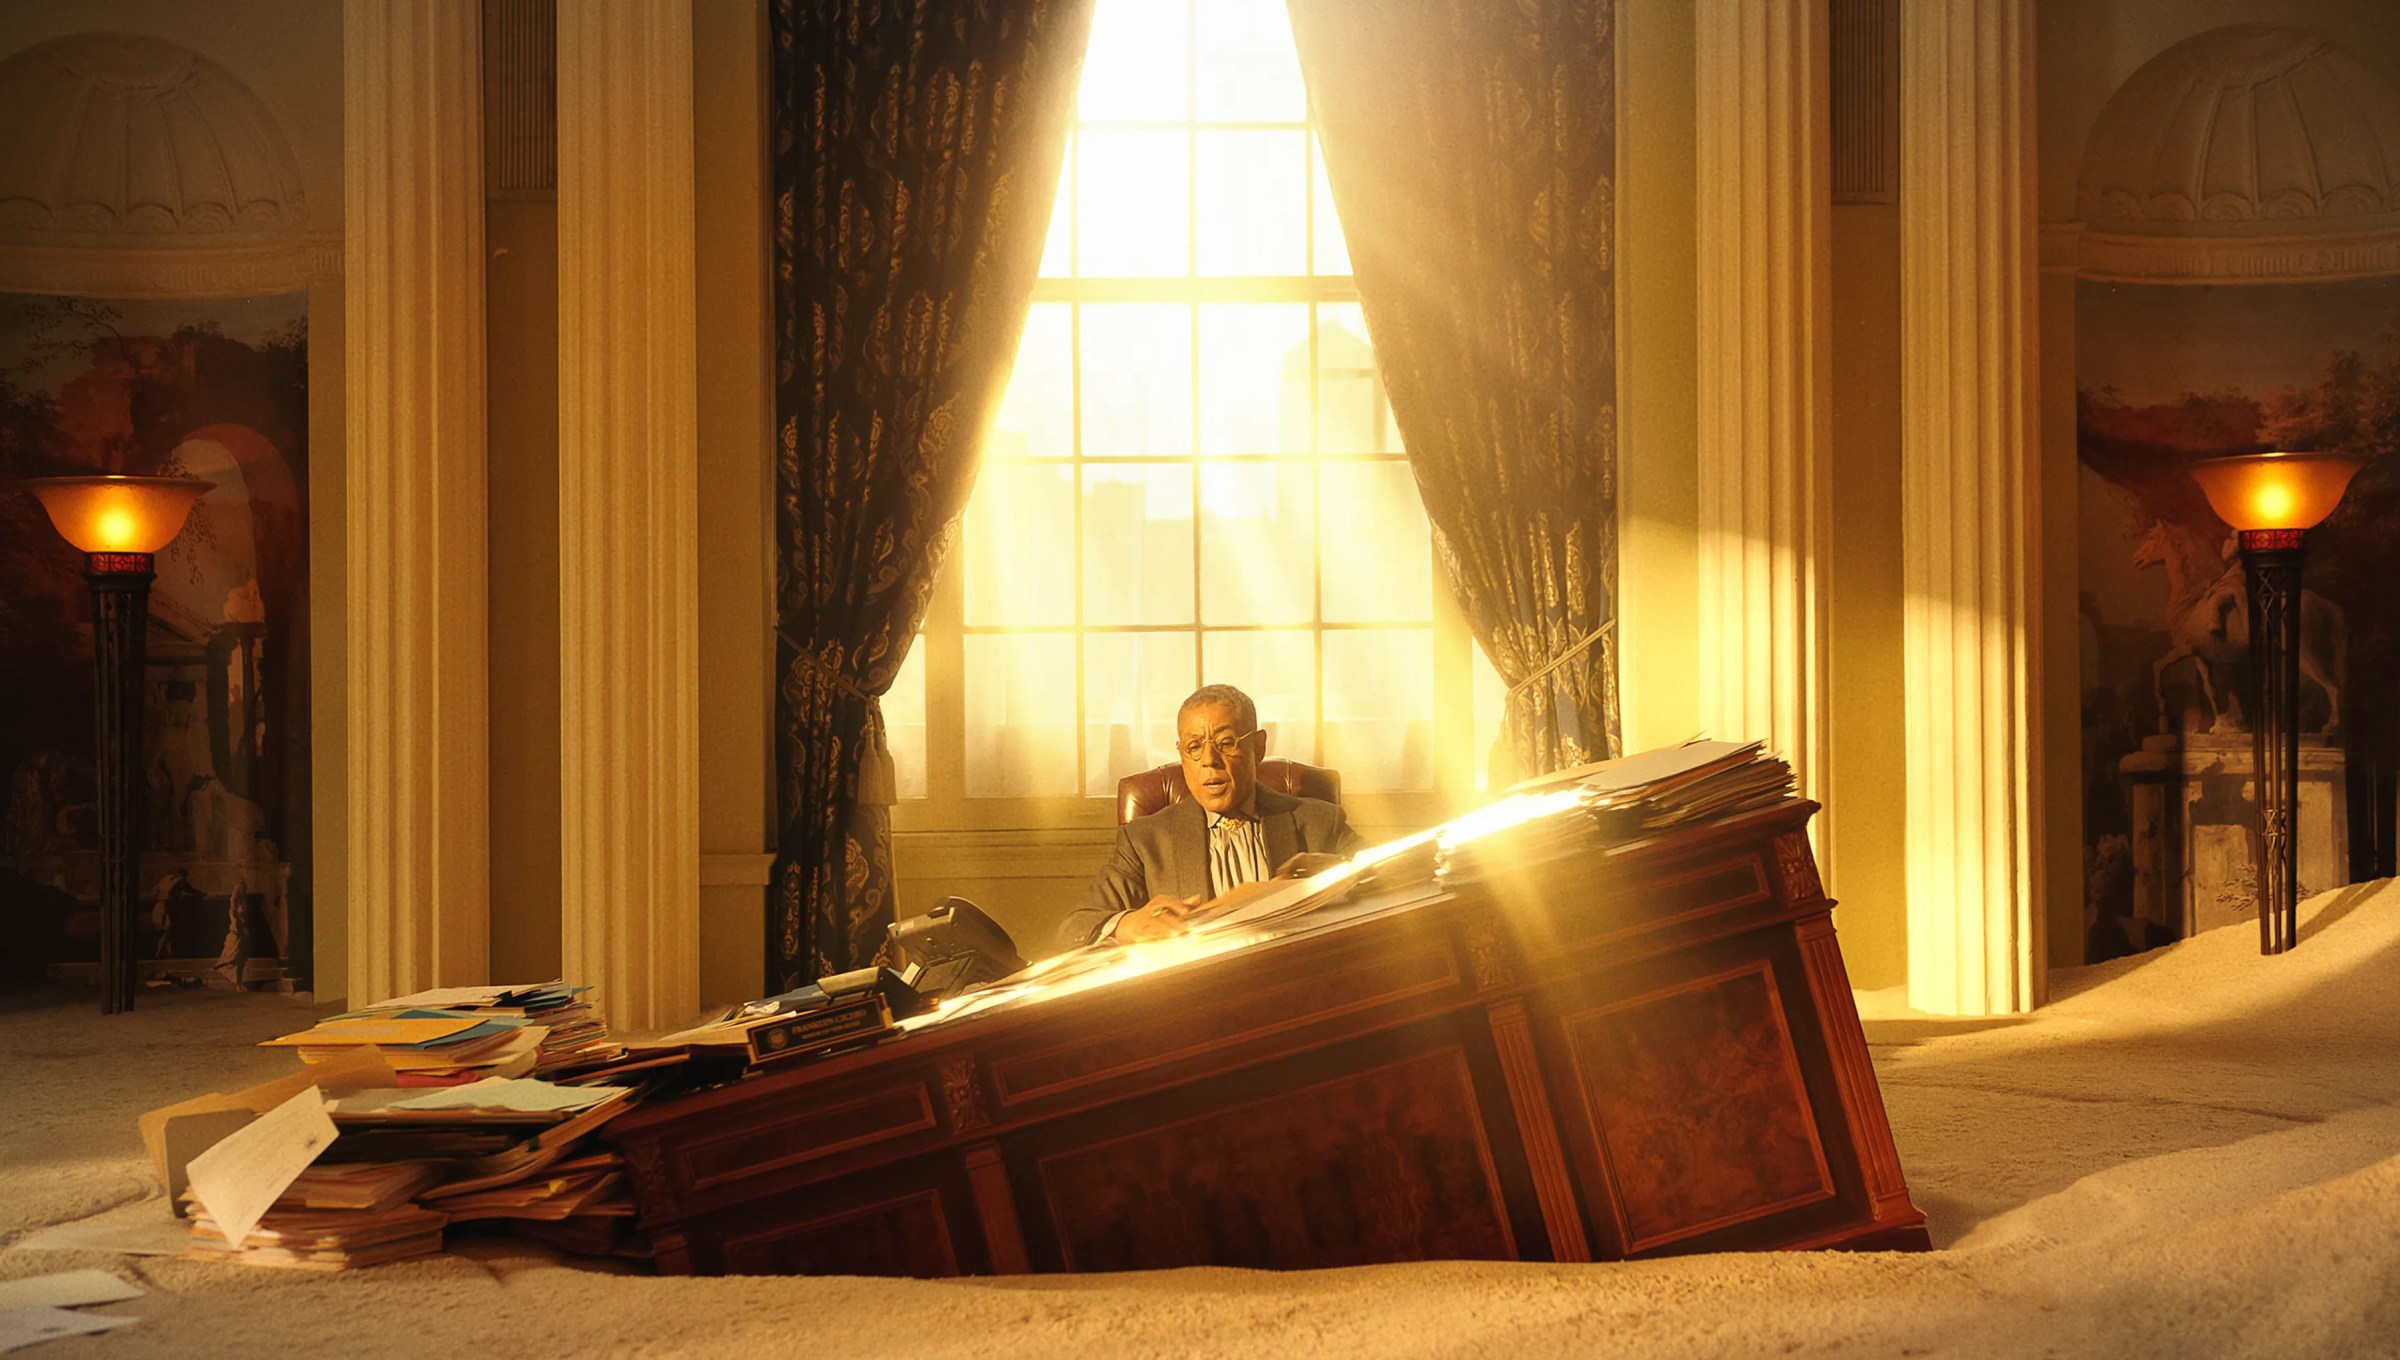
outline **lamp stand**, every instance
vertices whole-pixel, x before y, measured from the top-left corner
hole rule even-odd
[[[2262,854],[2259,870],[2259,919],[2261,954],[2280,954],[2297,944],[2297,839],[2299,748],[2298,718],[2301,585],[2305,529],[2244,530],[2239,537],[2250,608],[2251,648],[2257,701],[2252,716],[2256,789],[2262,824]]]
[[[87,576],[93,602],[100,857],[100,974],[104,1015],[132,1010],[136,988],[135,899],[140,853],[142,730],[148,618],[147,599],[154,576],[152,555],[145,553],[88,553]]]

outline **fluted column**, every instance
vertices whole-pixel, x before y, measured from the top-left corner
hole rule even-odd
[[[697,1014],[699,911],[696,589],[695,239],[692,125],[692,10],[690,0],[567,0],[558,7],[559,371],[563,963],[567,976],[596,984],[611,1024],[630,1030],[682,1024]]]
[[[483,982],[489,959],[483,204],[479,5],[473,0],[345,0],[344,21],[345,480],[348,998],[358,1004],[431,986]]]
[[[1825,684],[1828,566],[1830,202],[1826,11],[1820,0],[1701,0],[1695,13],[1697,155],[1699,550],[1698,688],[1701,723],[1713,736],[1765,739],[1795,764],[1804,793],[1824,800],[1828,790]],[[1816,838],[1822,860],[1828,843],[1821,823]]]
[[[2029,791],[2039,785],[2037,723],[2038,633],[2029,612],[2038,597],[2038,398],[2032,0],[1931,0],[1908,9],[1902,31],[1903,531],[1905,587],[1909,1001],[1920,1009],[1953,1015],[2029,1010],[2044,998],[2042,922],[2035,908],[2036,832]]]

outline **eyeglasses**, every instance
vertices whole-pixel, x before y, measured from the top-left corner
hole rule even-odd
[[[1239,738],[1220,736],[1206,741],[1197,739],[1181,743],[1177,748],[1184,759],[1198,763],[1211,751],[1224,760],[1231,761],[1243,751],[1242,743],[1246,738]]]

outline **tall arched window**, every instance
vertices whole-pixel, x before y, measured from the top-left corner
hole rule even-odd
[[[1099,0],[1042,271],[1010,383],[955,552],[919,642],[884,706],[902,788],[902,828],[1062,824],[1101,819],[1118,777],[1173,759],[1175,705],[1202,681],[1235,683],[1256,698],[1273,753],[1340,768],[1354,818],[1370,826],[1428,822],[1471,797],[1498,726],[1499,686],[1436,577],[1426,518],[1380,383],[1322,166],[1282,0]]]

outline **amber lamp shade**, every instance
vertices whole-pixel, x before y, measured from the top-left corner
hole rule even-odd
[[[2250,532],[2269,530],[2304,530],[2317,526],[2331,513],[2364,460],[2333,453],[2277,451],[2196,460],[2187,466],[2217,515],[2235,530]]]
[[[214,484],[185,477],[98,475],[27,479],[19,484],[41,502],[59,535],[85,554],[155,554],[178,536],[193,505]]]
[[[2296,946],[2298,889],[2300,624],[2306,533],[2330,515],[2363,462],[2358,458],[2330,453],[2277,451],[2197,460],[2187,466],[2218,516],[2239,532],[2251,635],[2254,784],[2259,809],[2258,902],[2262,954],[2280,954]]]

